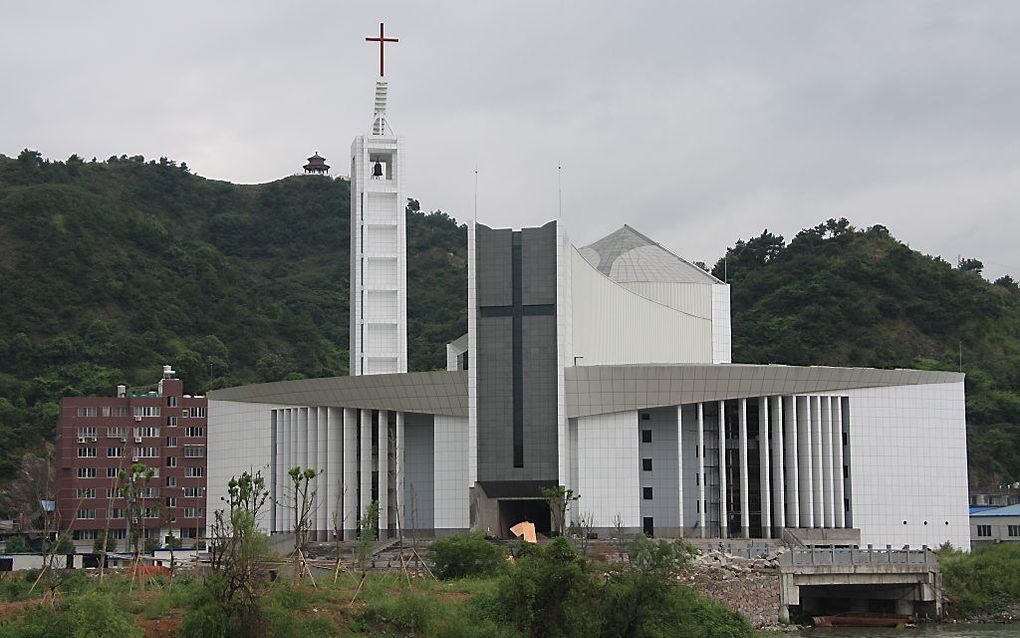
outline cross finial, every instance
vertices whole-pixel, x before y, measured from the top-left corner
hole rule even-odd
[[[380,23],[380,33],[378,38],[374,37],[365,37],[366,41],[379,42],[380,50],[380,77],[384,77],[384,47],[386,42],[397,42],[400,40],[396,38],[387,38],[384,34],[384,23]]]

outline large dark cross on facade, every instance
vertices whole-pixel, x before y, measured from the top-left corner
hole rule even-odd
[[[384,23],[380,23],[380,33],[378,38],[372,37],[365,37],[366,41],[379,42],[380,62],[380,77],[384,77],[384,47],[386,42],[399,42],[399,39],[395,38],[387,38],[384,34]]]
[[[523,352],[523,317],[529,316],[555,315],[555,304],[531,304],[525,305],[523,301],[522,236],[520,231],[514,231],[512,237],[512,306],[479,306],[480,317],[512,317],[512,369],[513,427],[513,467],[524,467],[523,381],[524,369]]]

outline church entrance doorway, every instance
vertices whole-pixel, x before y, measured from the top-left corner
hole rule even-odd
[[[499,499],[499,537],[504,538],[515,538],[510,528],[522,521],[528,521],[534,524],[537,533],[542,535],[549,536],[551,532],[551,514],[546,500],[542,499]]]

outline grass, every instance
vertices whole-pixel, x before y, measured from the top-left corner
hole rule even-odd
[[[946,603],[948,614],[958,618],[970,618],[975,616],[999,614],[1020,605],[1020,544],[1004,544],[986,546],[969,553],[952,550],[939,550],[939,560],[943,575],[943,581],[946,591]]]

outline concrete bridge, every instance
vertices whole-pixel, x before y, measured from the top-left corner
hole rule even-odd
[[[792,611],[808,615],[831,614],[849,611],[887,612],[912,615],[923,611],[939,619],[942,613],[942,580],[936,555],[929,548],[913,549],[869,548],[793,548],[784,553],[779,561],[780,581],[780,619],[788,623]]]

